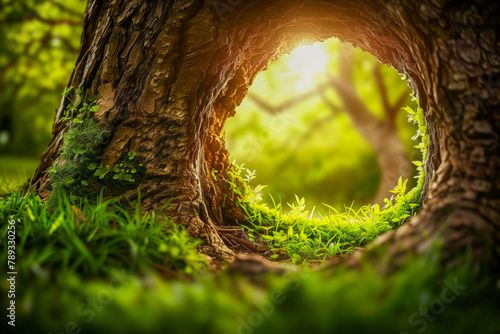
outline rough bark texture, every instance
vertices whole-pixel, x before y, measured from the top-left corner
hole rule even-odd
[[[480,253],[489,241],[494,262],[498,264],[500,251],[500,160],[498,138],[500,123],[499,109],[500,48],[498,36],[500,13],[498,1],[402,0],[387,1],[375,0],[303,0],[203,1],[199,0],[171,1],[120,0],[110,1],[90,0],[87,7],[82,45],[70,85],[78,86],[83,82],[90,92],[103,96],[97,118],[114,133],[102,161],[112,166],[126,150],[135,150],[144,162],[147,175],[140,187],[145,210],[156,210],[168,199],[175,198],[167,213],[187,227],[192,236],[205,238],[207,242],[202,251],[208,254],[229,257],[231,253],[214,230],[214,226],[238,214],[234,206],[222,204],[228,191],[224,182],[215,182],[209,173],[215,168],[221,176],[229,168],[228,153],[224,147],[223,128],[225,121],[244,97],[255,76],[273,60],[303,43],[337,37],[371,53],[381,61],[406,74],[424,109],[431,138],[430,157],[426,164],[428,181],[426,185],[427,201],[419,214],[398,231],[382,237],[381,242],[393,241],[394,249],[422,251],[429,245],[423,239],[444,230],[446,257],[470,244]],[[35,188],[42,189],[50,186],[44,173],[57,156],[65,128],[58,120],[68,101],[63,100],[54,124],[54,138],[42,159],[35,177]],[[131,191],[123,195],[133,199],[137,191]]]

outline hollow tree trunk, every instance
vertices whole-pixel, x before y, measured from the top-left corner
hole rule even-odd
[[[405,74],[417,94],[425,113],[431,138],[430,157],[426,164],[428,199],[420,213],[399,231],[383,237],[380,243],[403,238],[402,248],[394,241],[395,254],[405,250],[421,251],[429,246],[424,236],[443,232],[448,257],[470,243],[480,254],[487,242],[491,243],[495,264],[500,253],[500,161],[498,135],[500,126],[499,99],[500,46],[498,37],[500,12],[498,1],[397,0],[389,1],[365,0],[335,1],[330,0],[180,1],[102,1],[90,0],[87,6],[82,44],[70,84],[76,87],[83,83],[89,94],[98,94],[102,97],[96,118],[111,131],[112,137],[104,152],[102,162],[111,166],[130,150],[135,150],[145,166],[146,175],[140,186],[144,210],[156,210],[170,198],[174,199],[167,212],[170,217],[185,225],[192,236],[206,239],[202,251],[213,256],[230,257],[231,253],[216,233],[214,226],[239,214],[237,209],[226,201],[230,191],[220,176],[217,181],[210,175],[213,169],[222,177],[229,167],[228,153],[224,147],[223,128],[225,121],[244,97],[253,79],[274,59],[304,42],[320,41],[334,36],[360,47]],[[53,127],[54,138],[42,158],[34,180],[34,189],[50,188],[45,172],[57,158],[65,127],[59,120],[68,101],[63,99]],[[138,191],[132,190],[122,195],[135,200]]]

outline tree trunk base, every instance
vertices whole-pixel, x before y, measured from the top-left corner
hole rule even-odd
[[[208,214],[207,208],[203,202],[197,200],[197,202],[174,204],[170,204],[166,209],[165,214],[168,218],[173,219],[175,223],[182,225],[186,228],[186,231],[190,237],[201,240],[202,244],[198,246],[198,251],[203,254],[221,261],[232,260],[235,254],[224,242],[217,231],[217,228]]]
[[[345,264],[352,269],[361,267],[365,261],[376,266],[386,275],[405,267],[408,263],[409,256],[421,256],[427,254],[439,255],[441,263],[453,268],[459,265],[459,261],[471,256],[474,263],[487,265],[490,270],[496,271],[500,270],[500,248],[497,243],[492,242],[492,236],[495,232],[492,226],[492,222],[486,219],[475,211],[477,209],[458,208],[454,205],[448,205],[432,211],[428,207],[410,220],[397,230],[388,232],[378,238],[366,248],[366,251],[352,254],[345,259]]]

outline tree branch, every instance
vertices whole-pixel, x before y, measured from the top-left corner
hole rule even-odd
[[[397,113],[402,109],[409,95],[410,94],[409,89],[405,89],[402,93],[397,100],[394,105],[391,106],[390,114],[391,116],[389,119],[390,123],[388,124],[393,127],[395,126],[395,122]]]
[[[330,109],[331,113],[325,117],[318,119],[312,124],[310,125],[308,129],[301,137],[286,159],[279,165],[282,166],[289,164],[293,157],[300,148],[318,129],[332,119],[343,110],[332,102],[331,102],[326,95],[326,90],[321,87],[323,86],[319,85],[317,90],[326,106]]]
[[[78,49],[74,47],[69,39],[64,37],[58,36],[58,37],[65,45],[68,50],[69,51],[73,53],[77,53],[78,51]]]
[[[277,114],[299,102],[306,100],[313,97],[319,93],[317,92],[327,89],[329,86],[328,82],[324,84],[318,85],[318,88],[306,92],[295,96],[289,99],[277,106],[272,105],[256,94],[251,92],[248,93],[247,97],[260,107],[266,111],[271,114]]]
[[[49,2],[62,11],[63,11],[74,16],[82,19],[83,17],[83,13],[79,13],[57,1],[53,0],[46,0]]]
[[[22,56],[29,54],[29,49],[34,43],[39,42],[41,43],[37,50],[28,58],[28,62],[29,68],[33,60],[38,54],[42,47],[46,45],[52,36],[51,31],[41,38],[26,44],[24,46],[22,51],[16,54],[16,56],[7,64],[1,68],[0,73],[0,91],[2,91],[4,83],[4,77],[8,69],[16,65],[19,60],[20,60]]]
[[[387,122],[389,126],[394,127],[398,111],[403,107],[404,103],[408,97],[409,93],[407,89],[400,95],[396,102],[392,106],[389,101],[389,97],[388,92],[381,73],[382,64],[378,63],[373,70],[374,74],[375,80],[380,92],[382,100],[383,107],[387,118]]]
[[[381,63],[377,63],[374,67],[373,72],[375,80],[381,96],[383,108],[388,120],[390,121],[390,118],[393,117],[392,112],[391,114],[392,108],[390,104],[388,94],[385,83],[384,83],[381,71],[382,65]]]
[[[360,130],[368,125],[373,124],[380,123],[380,120],[374,115],[370,111],[365,104],[357,94],[354,87],[347,84],[328,73],[328,79],[331,85],[336,91],[339,95],[342,101],[343,101],[344,109],[351,117],[353,121]]]
[[[25,23],[23,22],[32,21],[37,21],[50,25],[50,26],[61,25],[81,26],[84,24],[80,21],[68,19],[46,19],[41,17],[37,14],[32,14],[32,15],[24,17],[18,18],[12,18],[0,19],[0,24]]]
[[[366,106],[365,104],[357,94],[354,87],[346,84],[328,73],[328,77],[331,84],[336,90],[343,102],[344,109],[350,117],[354,125],[360,133],[370,144],[375,150],[377,152],[382,149],[381,144],[381,139],[384,135],[384,123],[376,117]]]

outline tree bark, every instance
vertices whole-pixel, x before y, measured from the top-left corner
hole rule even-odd
[[[255,76],[273,60],[303,43],[337,37],[371,53],[384,63],[405,74],[419,99],[427,120],[431,143],[427,163],[426,202],[420,213],[396,233],[383,237],[382,241],[404,239],[401,247],[394,240],[394,250],[422,252],[428,245],[424,236],[444,235],[448,258],[468,245],[473,246],[479,256],[484,256],[488,241],[494,264],[499,264],[500,244],[500,161],[498,135],[500,127],[499,96],[500,49],[498,36],[500,13],[498,1],[404,0],[383,1],[369,0],[333,1],[329,0],[181,1],[103,1],[89,0],[86,10],[81,50],[69,84],[76,87],[83,83],[89,94],[98,94],[102,97],[96,118],[111,131],[112,137],[105,150],[102,162],[112,166],[126,151],[135,150],[145,166],[146,175],[140,186],[144,210],[154,210],[173,197],[166,213],[187,228],[192,237],[202,237],[206,241],[201,251],[213,256],[230,257],[231,253],[215,231],[215,226],[238,215],[236,208],[227,202],[228,187],[220,178],[214,180],[210,171],[217,170],[222,178],[229,167],[228,153],[224,146],[223,125],[245,95]],[[58,122],[68,101],[64,98],[54,121],[54,138],[42,158],[34,180],[34,189],[50,188],[45,172],[57,159],[65,128],[64,123]],[[122,194],[131,199],[136,199],[137,189]]]

